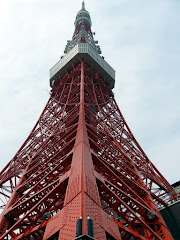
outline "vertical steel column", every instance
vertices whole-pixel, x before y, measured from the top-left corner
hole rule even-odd
[[[83,131],[85,130],[85,124],[84,101],[84,63],[85,62],[81,61],[81,76],[80,93],[80,104],[79,121],[79,126],[82,132]],[[81,181],[82,181],[81,185],[82,189],[81,188],[82,194],[82,220],[83,218],[82,225],[82,233],[85,234],[86,232],[86,228],[85,223],[86,225],[85,216],[84,199],[84,171],[83,164],[84,166],[84,161],[83,157],[82,158],[82,177]],[[82,156],[83,156],[83,146],[82,148]],[[82,141],[84,140],[83,138]]]

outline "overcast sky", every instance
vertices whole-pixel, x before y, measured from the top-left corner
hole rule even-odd
[[[90,12],[93,25],[92,30],[96,32],[95,39],[99,41],[105,60],[116,70],[115,97],[122,112],[130,128],[138,141],[150,159],[171,184],[180,180],[180,73],[180,0],[174,0],[97,0],[86,0],[86,9]],[[0,14],[0,112],[0,171],[15,154],[22,144],[35,124],[49,97],[49,69],[58,61],[64,50],[67,40],[71,39],[74,29],[74,22],[77,11],[81,9],[81,0],[9,0],[1,1]]]

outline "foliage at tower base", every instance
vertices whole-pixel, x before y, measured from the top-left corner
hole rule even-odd
[[[112,90],[115,80],[115,72],[101,56],[101,51],[91,32],[91,19],[83,1],[82,8],[78,13],[75,22],[75,30],[72,40],[67,43],[65,54],[61,59],[50,71],[50,84],[52,88],[50,98],[34,128],[20,149],[0,174],[0,196],[2,213],[0,219],[0,239],[26,240],[32,239],[39,240],[61,239],[65,240],[78,239],[96,239],[100,240],[109,239],[123,240],[130,239],[173,239],[158,209],[165,206],[175,200],[176,196],[170,185],[150,161],[139,145],[129,128],[118,107],[114,98]]]

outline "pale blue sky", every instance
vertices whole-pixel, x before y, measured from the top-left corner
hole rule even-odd
[[[149,1],[139,0],[98,0],[86,0],[86,8],[90,12],[93,24],[92,30],[96,32],[95,38],[99,41],[104,58],[116,71],[116,82],[114,91],[117,102],[129,126],[140,144],[150,159],[167,179],[172,184],[180,179],[180,103],[180,4],[180,0],[153,0]],[[64,50],[67,40],[71,38],[73,33],[75,16],[81,5],[81,0],[76,1],[48,0],[9,0],[1,2],[0,15],[0,27],[1,31],[0,40],[0,99],[0,110],[1,114],[0,123],[0,170],[13,157],[24,141],[35,124],[49,97],[49,69],[58,61]]]

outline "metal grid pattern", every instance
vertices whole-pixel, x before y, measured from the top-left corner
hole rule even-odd
[[[75,232],[76,221],[81,215],[84,220],[83,234],[87,234],[86,220],[89,215],[94,223],[94,239],[106,239],[106,233],[116,239],[122,240],[131,239],[173,239],[157,208],[166,206],[175,199],[176,195],[169,184],[150,161],[139,145],[130,130],[116,103],[111,89],[105,85],[104,80],[81,60],[78,64],[70,73],[65,74],[57,87],[53,89],[49,100],[37,123],[27,139],[15,156],[0,174],[0,193],[3,212],[0,219],[0,239],[11,239],[15,240],[40,239],[46,240],[60,230],[59,239],[65,239],[69,240],[75,238]],[[57,226],[57,219],[60,220]]]

